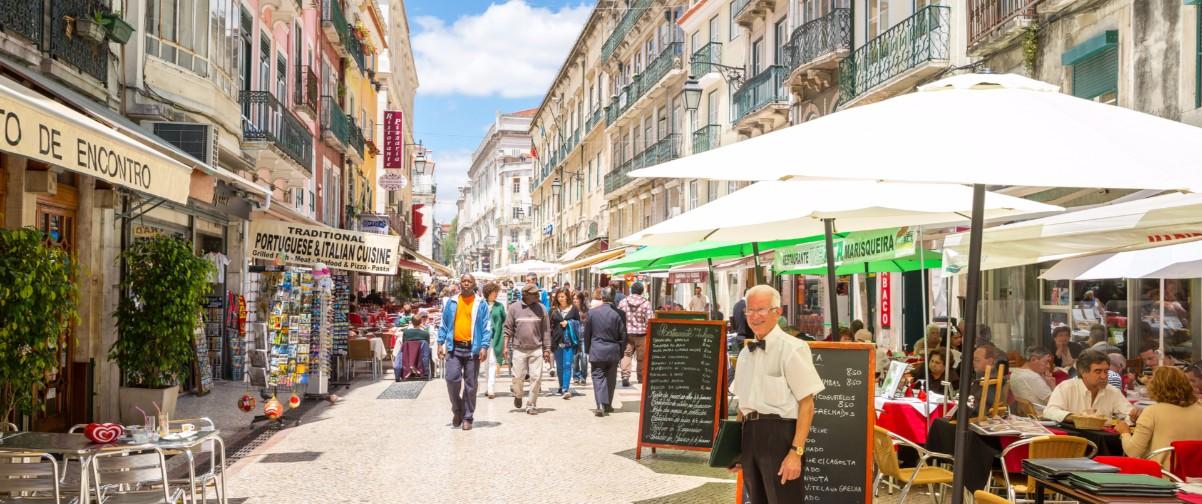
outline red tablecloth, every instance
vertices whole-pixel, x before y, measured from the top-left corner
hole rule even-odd
[[[1177,498],[1185,502],[1193,504],[1202,504],[1202,495],[1194,494],[1189,494],[1182,492],[1177,493]]]
[[[910,405],[901,403],[885,403],[877,419],[876,425],[888,430],[917,444],[922,445],[926,443],[927,435],[930,425],[930,418],[942,417],[945,411],[942,405],[932,404],[932,416],[925,419],[922,414]]]

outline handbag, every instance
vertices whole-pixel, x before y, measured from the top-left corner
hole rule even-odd
[[[742,449],[742,422],[737,420],[722,420],[713,448],[710,452],[709,461],[709,466],[717,468],[729,468],[740,462]]]

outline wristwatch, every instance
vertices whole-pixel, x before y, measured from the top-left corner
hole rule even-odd
[[[804,455],[805,450],[804,445],[800,447],[796,446],[791,446],[791,448],[795,454],[796,453],[799,457],[805,456]]]

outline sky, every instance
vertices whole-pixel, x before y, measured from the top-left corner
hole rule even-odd
[[[538,106],[589,15],[594,2],[578,0],[407,0],[406,5],[419,84],[415,105],[414,129],[416,138],[433,151],[437,190],[436,223],[450,223],[456,212],[457,188],[465,182],[472,155],[498,113],[518,111]]]

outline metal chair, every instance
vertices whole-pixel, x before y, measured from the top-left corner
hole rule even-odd
[[[164,455],[168,457],[180,455],[185,456],[189,465],[189,480],[182,479],[170,480],[173,485],[184,485],[189,487],[190,502],[198,502],[197,491],[200,495],[199,502],[208,502],[207,491],[211,485],[218,502],[225,502],[224,478],[222,472],[225,462],[225,448],[224,443],[220,436],[216,436],[212,439],[185,450],[164,450]],[[168,429],[172,432],[181,432],[183,424],[192,424],[199,430],[212,430],[216,428],[215,423],[208,417],[185,419],[170,419]],[[209,470],[201,474],[196,474],[195,460],[196,454],[209,454]]]
[[[60,475],[58,463],[52,455],[42,452],[0,452],[0,502],[72,504],[78,502],[78,496],[64,496],[60,486]]]
[[[1097,453],[1097,446],[1092,442],[1079,436],[1042,436],[1024,439],[1012,443],[1003,450],[999,456],[1002,468],[1001,472],[1010,502],[1019,502],[1016,497],[1017,493],[1030,494],[1035,490],[1035,478],[1028,476],[1026,483],[1013,484],[1010,480],[1009,472],[1005,470],[1005,458],[1013,451],[1024,446],[1029,447],[1028,459],[1063,458],[1076,458],[1080,457],[1091,458]]]
[[[1163,466],[1163,462],[1155,457],[1167,454],[1171,469],[1172,463],[1175,456],[1175,450],[1173,446],[1166,447],[1151,451],[1146,455],[1146,459],[1155,461]],[[1169,470],[1161,468],[1162,477],[1178,483],[1183,483],[1184,479],[1178,476]]]
[[[353,381],[355,374],[355,364],[358,362],[367,362],[370,366],[372,373],[374,379],[378,379],[377,362],[372,352],[371,343],[369,339],[351,339],[348,343],[348,360],[350,368],[350,377]]]
[[[983,490],[979,490],[973,493],[973,501],[977,504],[1009,504],[1011,502],[1002,497]]]
[[[168,479],[164,453],[156,448],[107,449],[95,455],[91,464],[95,492],[98,502],[106,504],[176,504],[185,500],[185,493],[183,489],[171,487]]]
[[[943,459],[950,463],[954,463],[954,458],[949,455],[930,451],[906,439],[880,427],[874,427],[873,443],[874,447],[873,451],[877,473],[873,483],[873,491],[874,497],[883,478],[887,477],[906,482],[901,491],[898,503],[904,503],[911,488],[915,485],[926,486],[933,502],[941,502],[944,494],[940,492],[937,499],[934,486],[952,485],[953,473],[945,468],[927,465],[930,459]],[[918,466],[910,468],[901,468],[895,448],[900,445],[916,450],[919,455]]]

